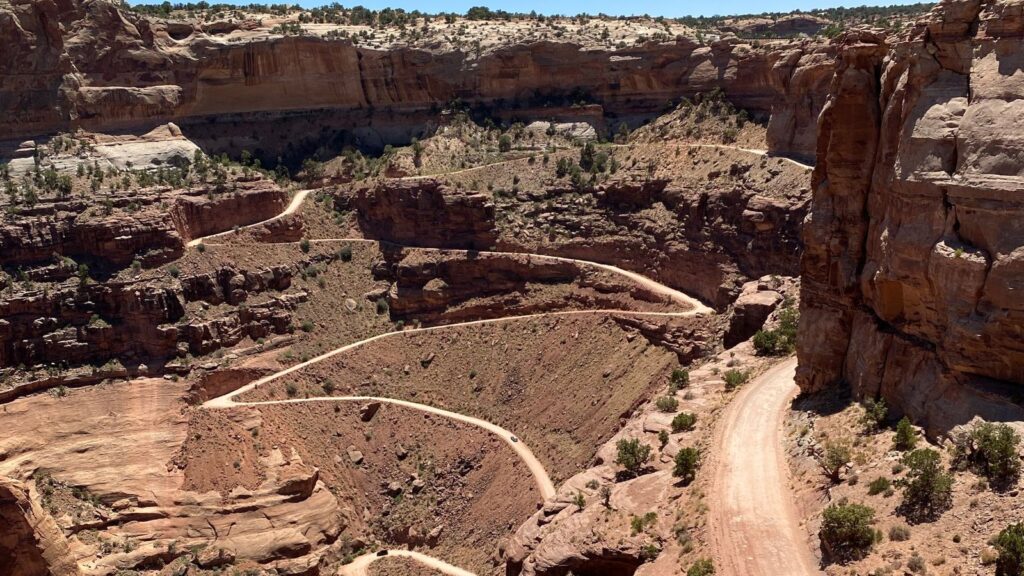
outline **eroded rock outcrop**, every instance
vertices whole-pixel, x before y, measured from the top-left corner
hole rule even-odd
[[[495,206],[487,194],[452,188],[435,179],[412,180],[391,180],[367,187],[361,187],[337,199],[336,204],[340,208],[357,210],[359,226],[367,237],[410,246],[475,249],[480,250],[493,248],[497,237],[495,225]]]
[[[26,484],[0,476],[0,525],[4,526],[0,534],[0,572],[8,576],[78,576],[79,570],[73,559],[66,539],[51,516],[33,499]]]
[[[989,420],[1022,419],[1024,412],[1019,400],[1024,384],[1024,300],[1021,296],[1021,279],[1024,275],[1024,198],[1021,194],[1023,143],[1019,136],[1024,83],[1012,72],[1020,61],[1024,31],[1019,5],[1007,2],[972,0],[942,3],[903,40],[890,47],[873,34],[853,33],[843,38],[840,61],[821,120],[811,214],[805,225],[798,382],[805,391],[819,390],[845,380],[859,396],[881,396],[919,420],[929,431],[943,431],[978,414]]]
[[[821,98],[801,93],[815,85],[802,78],[803,70],[820,68],[819,54],[832,48],[809,41],[767,41],[757,47],[734,38],[703,45],[686,38],[613,50],[583,50],[573,43],[545,41],[496,48],[474,59],[463,51],[438,52],[409,48],[377,50],[353,45],[350,41],[308,37],[257,36],[246,42],[231,42],[222,36],[238,24],[223,29],[150,20],[100,0],[52,0],[45,2],[18,1],[0,11],[0,26],[11,54],[0,66],[0,108],[9,120],[0,125],[0,141],[79,126],[100,131],[176,120],[185,132],[224,148],[242,145],[272,158],[292,143],[294,151],[314,142],[329,125],[342,129],[360,128],[363,140],[380,144],[409,136],[432,107],[459,97],[474,105],[497,110],[520,109],[526,115],[537,115],[537,107],[573,103],[572,94],[585,94],[607,114],[625,116],[657,113],[666,101],[720,88],[735,105],[765,114],[775,111],[782,121],[771,126],[778,152],[807,156],[813,151],[812,126]],[[247,126],[243,131],[234,124],[274,120],[282,132],[284,116],[294,120],[289,138],[257,138]]]

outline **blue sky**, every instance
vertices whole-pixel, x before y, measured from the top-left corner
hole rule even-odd
[[[430,13],[443,12],[464,12],[470,7],[478,5],[515,12],[529,12],[533,10],[543,14],[575,14],[584,12],[592,14],[629,15],[648,14],[654,16],[676,17],[689,15],[700,16],[743,14],[769,12],[787,12],[798,9],[803,10],[841,6],[906,4],[915,2],[885,1],[881,2],[859,1],[849,2],[821,0],[635,0],[628,2],[619,0],[450,0],[337,0],[345,6],[361,5],[374,9],[389,7],[411,10],[416,9]],[[225,2],[244,4],[254,1],[269,3],[286,0],[206,0],[210,2]],[[333,0],[303,0],[296,2],[306,7],[320,6]],[[130,0],[130,4],[157,3],[153,1],[139,2]]]

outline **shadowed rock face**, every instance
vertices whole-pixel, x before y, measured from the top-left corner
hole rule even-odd
[[[808,41],[767,42],[758,49],[733,39],[702,46],[686,39],[613,51],[585,50],[571,43],[541,42],[503,47],[473,58],[461,52],[431,52],[409,48],[384,51],[353,46],[348,40],[326,40],[312,37],[262,38],[228,44],[213,30],[192,29],[192,24],[155,22],[121,10],[102,0],[18,1],[0,10],[0,31],[10,52],[0,65],[0,109],[8,120],[0,125],[0,141],[75,127],[104,131],[177,120],[190,137],[268,152],[286,141],[252,133],[253,122],[276,121],[275,130],[283,130],[282,118],[291,116],[296,131],[292,146],[301,145],[301,137],[315,137],[328,123],[340,129],[363,129],[362,139],[382,143],[399,140],[428,123],[430,109],[456,98],[494,111],[522,108],[524,117],[539,106],[567,104],[571,92],[586,94],[608,114],[625,118],[661,112],[666,101],[720,88],[735,105],[757,112],[773,113],[771,143],[779,153],[808,157],[814,153],[813,127],[831,71],[833,48]],[[244,125],[228,137],[230,122]]]
[[[804,227],[802,303],[798,381],[805,391],[819,390],[841,381],[849,382],[858,396],[882,396],[933,431],[943,430],[979,415],[992,421],[1024,418],[1020,398],[1024,390],[1024,342],[1019,331],[1024,319],[1021,277],[1024,270],[1024,208],[1021,125],[1024,86],[1019,77],[1024,29],[1019,6],[1001,2],[966,1],[941,4],[900,43],[887,47],[880,38],[853,34],[842,40],[841,58],[821,120],[811,213]]]
[[[55,522],[30,496],[28,489],[24,484],[7,478],[0,477],[0,525],[4,526],[0,534],[0,573],[10,576],[77,576],[79,572],[71,556],[67,541]]]

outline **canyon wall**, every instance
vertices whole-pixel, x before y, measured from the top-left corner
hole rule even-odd
[[[269,139],[252,129],[261,122],[294,120],[297,135],[309,136],[309,129],[365,127],[384,142],[412,124],[425,125],[439,107],[457,98],[480,109],[523,109],[523,117],[537,113],[538,106],[556,110],[582,98],[601,105],[609,117],[633,118],[663,112],[666,102],[719,88],[737,106],[772,116],[770,142],[776,152],[808,158],[814,154],[814,121],[823,103],[833,60],[833,47],[808,40],[765,42],[755,47],[732,38],[704,45],[685,38],[615,50],[589,49],[567,42],[538,42],[510,45],[477,55],[459,51],[437,52],[408,48],[377,50],[355,46],[348,40],[330,40],[310,36],[284,37],[255,34],[241,39],[203,31],[190,24],[155,21],[121,10],[103,0],[15,0],[10,7],[0,7],[0,36],[13,52],[0,65],[0,141],[78,127],[100,131],[134,128],[175,120],[194,140],[215,139],[227,147],[224,125],[245,124],[231,135],[234,146],[286,148],[290,139]],[[324,121],[310,123],[310,110]]]
[[[841,382],[850,384],[856,397],[882,397],[935,433],[979,415],[990,420],[1024,419],[1024,341],[1020,327],[1024,326],[1024,188],[1022,178],[1024,83],[1022,79],[1024,20],[1019,3],[967,0],[940,4],[902,40],[889,47],[883,39],[866,33],[847,34],[841,41],[840,62],[819,124],[818,163],[812,178],[813,204],[803,231],[802,287],[798,382],[804,391],[817,391]]]

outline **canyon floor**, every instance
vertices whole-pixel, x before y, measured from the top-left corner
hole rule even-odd
[[[1020,38],[995,25],[1002,2],[688,20],[487,14],[427,15],[345,9],[121,7],[99,0],[0,4],[0,29],[18,41],[11,83],[0,74],[0,97],[16,93],[25,120],[0,130],[0,470],[0,576],[370,575],[653,576],[872,574],[1006,574],[1022,516],[1018,344],[1017,228],[980,232],[978,215],[1005,218],[990,187],[1014,182],[1005,163],[960,163],[940,127],[974,120],[953,102],[913,108],[905,137],[926,152],[891,151],[907,170],[871,179],[876,145],[912,107],[880,113],[898,99],[947,95],[956,82],[927,63],[881,72],[927,41],[946,66],[973,41],[981,59],[994,38]],[[568,65],[594,83],[571,94],[550,92],[547,83]],[[928,204],[941,184],[942,217]],[[889,197],[901,185],[928,194]],[[952,174],[990,169],[980,181]]]

